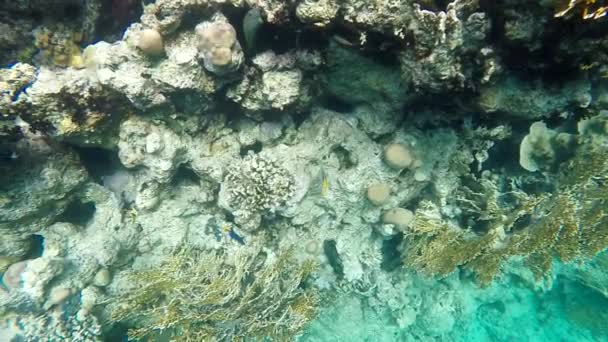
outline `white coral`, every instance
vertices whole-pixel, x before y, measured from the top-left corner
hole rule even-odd
[[[280,207],[284,206],[294,193],[294,180],[291,174],[273,159],[256,154],[248,154],[241,163],[230,168],[227,173],[220,194],[220,205],[229,210],[238,217],[247,217],[249,221],[260,221],[256,216],[266,213],[275,213]],[[250,224],[250,228],[256,228],[258,224]]]

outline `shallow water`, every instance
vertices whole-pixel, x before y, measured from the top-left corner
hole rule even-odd
[[[89,1],[42,4],[37,1],[0,2],[0,341],[292,341],[315,342],[375,341],[608,341],[608,254],[608,187],[608,114],[604,2],[556,1],[533,3],[511,0],[495,3],[472,0],[436,1],[273,1]]]

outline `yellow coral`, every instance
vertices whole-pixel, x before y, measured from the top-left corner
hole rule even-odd
[[[582,18],[586,20],[591,19],[595,20],[604,17],[608,12],[608,6],[595,6],[598,1],[596,0],[570,0],[566,8],[556,13],[554,17],[561,17],[575,10],[580,10],[582,13]]]
[[[63,117],[59,123],[58,126],[58,131],[65,135],[69,135],[78,131],[79,129],[78,125],[69,117]]]
[[[83,37],[82,31],[71,31],[67,28],[62,26],[58,26],[53,28],[42,27],[35,32],[35,46],[40,49],[43,63],[57,66],[66,67],[82,68],[84,64],[79,44]]]
[[[431,275],[445,276],[461,266],[472,270],[482,285],[488,285],[498,273],[503,262],[513,256],[521,256],[538,279],[550,272],[554,257],[564,262],[589,259],[608,248],[608,213],[605,208],[608,203],[608,161],[605,157],[608,149],[601,145],[584,144],[565,170],[555,193],[538,196],[528,196],[523,193],[518,193],[520,204],[516,210],[502,210],[494,203],[488,204],[491,219],[487,233],[479,234],[458,227],[442,219],[436,207],[431,202],[423,202],[416,213],[415,225],[410,234],[405,236],[403,247],[405,265],[421,270]],[[525,228],[514,231],[514,227],[525,217],[530,222]],[[496,202],[496,197],[488,196],[489,202]]]
[[[132,274],[132,278],[138,287],[119,299],[111,313],[114,321],[138,322],[137,327],[129,331],[129,337],[133,339],[153,337],[162,332],[164,336],[181,341],[228,341],[261,340],[268,338],[279,341],[291,341],[315,315],[319,304],[317,292],[311,289],[306,289],[303,283],[315,268],[313,262],[295,263],[287,250],[271,262],[263,260],[263,254],[259,248],[255,248],[257,252],[252,254],[244,252],[237,254],[233,265],[223,264],[223,257],[212,252],[196,253],[192,251],[182,251],[170,259],[161,268]]]

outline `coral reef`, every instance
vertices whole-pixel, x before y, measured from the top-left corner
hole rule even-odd
[[[255,229],[260,225],[261,215],[268,213],[273,214],[287,203],[293,196],[295,191],[293,177],[274,160],[257,155],[246,155],[242,162],[227,170],[226,179],[222,184],[217,204],[229,210],[235,215],[235,222],[249,230]]]
[[[255,254],[239,253],[233,257],[232,264],[224,264],[222,256],[211,253],[199,253],[192,251],[181,251],[158,269],[139,272],[129,275],[135,288],[117,299],[111,318],[118,321],[138,319],[137,327],[129,332],[129,337],[136,339],[161,335],[186,341],[217,340],[241,340],[247,338],[262,339],[266,338],[289,340],[300,333],[306,323],[315,317],[318,304],[318,295],[314,290],[303,288],[304,283],[314,270],[313,263],[293,264],[288,251],[272,256],[258,250]]]
[[[602,184],[608,167],[601,155],[605,152],[605,146],[584,144],[562,172],[555,193],[536,196],[530,196],[520,191],[513,192],[519,204],[512,210],[502,209],[496,185],[489,178],[481,181],[486,192],[488,225],[484,234],[478,234],[469,229],[464,230],[442,219],[435,205],[424,201],[417,210],[412,230],[404,239],[404,263],[431,274],[446,275],[452,272],[459,266],[464,266],[475,272],[480,282],[487,285],[499,272],[503,263],[510,257],[522,256],[535,275],[537,279],[547,275],[551,270],[553,257],[557,257],[562,262],[591,259],[608,246],[605,229],[606,217],[600,208],[606,200],[606,194]],[[522,220],[529,221],[523,229],[518,227]]]
[[[541,118],[565,112],[571,108],[584,108],[589,107],[592,96],[589,82],[584,80],[576,81],[571,81],[564,85],[557,88],[548,87],[541,82],[534,84],[527,84],[514,77],[504,77],[489,85],[481,87],[478,102],[479,108],[486,113],[498,113],[521,118]]]
[[[265,112],[293,110],[302,111],[309,107],[311,91],[302,71],[299,66],[303,64],[313,68],[318,67],[320,63],[319,57],[312,53],[303,52],[299,53],[289,52],[283,55],[276,55],[272,50],[256,55],[253,61],[254,66],[247,70],[242,81],[228,90],[227,97],[238,103],[245,109],[247,116],[260,120]]]
[[[90,315],[82,317],[77,316],[73,317],[64,317],[62,313],[54,310],[50,315],[34,317],[20,317],[17,324],[23,327],[23,331],[19,334],[26,340],[68,340],[76,342],[102,341],[101,327],[97,320],[94,316]]]
[[[137,47],[143,52],[148,55],[158,55],[163,53],[164,49],[162,37],[156,30],[150,29],[145,29],[140,32],[137,40]]]
[[[419,5],[414,5],[413,16],[417,24],[412,32],[415,43],[415,49],[406,50],[403,54],[401,60],[404,78],[413,84],[415,88],[426,91],[437,92],[448,90],[458,90],[478,84],[483,80],[489,80],[492,75],[483,75],[481,80],[474,79],[472,75],[478,64],[491,63],[488,59],[492,58],[491,47],[484,47],[485,41],[490,25],[486,14],[482,12],[475,12],[478,6],[475,1],[455,1],[448,4],[446,11],[434,12],[421,9]]]
[[[542,122],[535,122],[530,127],[530,133],[524,137],[520,146],[520,165],[528,171],[538,171],[542,167],[554,167],[558,165],[566,159],[576,143],[576,139],[573,135],[566,133],[558,133],[547,128],[546,124]]]
[[[195,30],[199,41],[198,44],[199,53],[204,62],[205,68],[209,71],[216,74],[224,74],[235,71],[239,68],[243,61],[244,56],[236,35],[235,29],[227,22],[225,18],[218,17],[217,19],[211,22],[204,22],[196,26]]]
[[[565,340],[604,341],[608,333],[593,312],[608,302],[605,272],[608,222],[605,215],[608,135],[608,42],[604,33],[606,7],[604,1],[352,0],[253,0],[57,1],[22,0],[2,3],[0,24],[0,340],[123,340],[128,329],[131,339],[326,341]]]
[[[79,164],[77,155],[68,149],[62,149],[57,146],[47,144],[40,139],[32,140],[21,140],[17,147],[17,153],[21,156],[17,161],[18,166],[9,169],[7,174],[3,175],[1,181],[2,187],[0,213],[1,221],[0,226],[3,236],[20,236],[30,234],[41,230],[52,223],[54,219],[64,211],[75,196],[77,191],[84,185],[88,178],[85,169]]]

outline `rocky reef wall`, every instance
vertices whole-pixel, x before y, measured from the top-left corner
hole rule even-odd
[[[291,340],[326,341],[602,340],[608,337],[599,305],[608,299],[604,250],[608,247],[607,176],[608,126],[606,8],[601,2],[566,1],[400,0],[260,0],[52,1],[0,1],[0,293],[0,340],[91,341],[152,338],[185,341]]]

